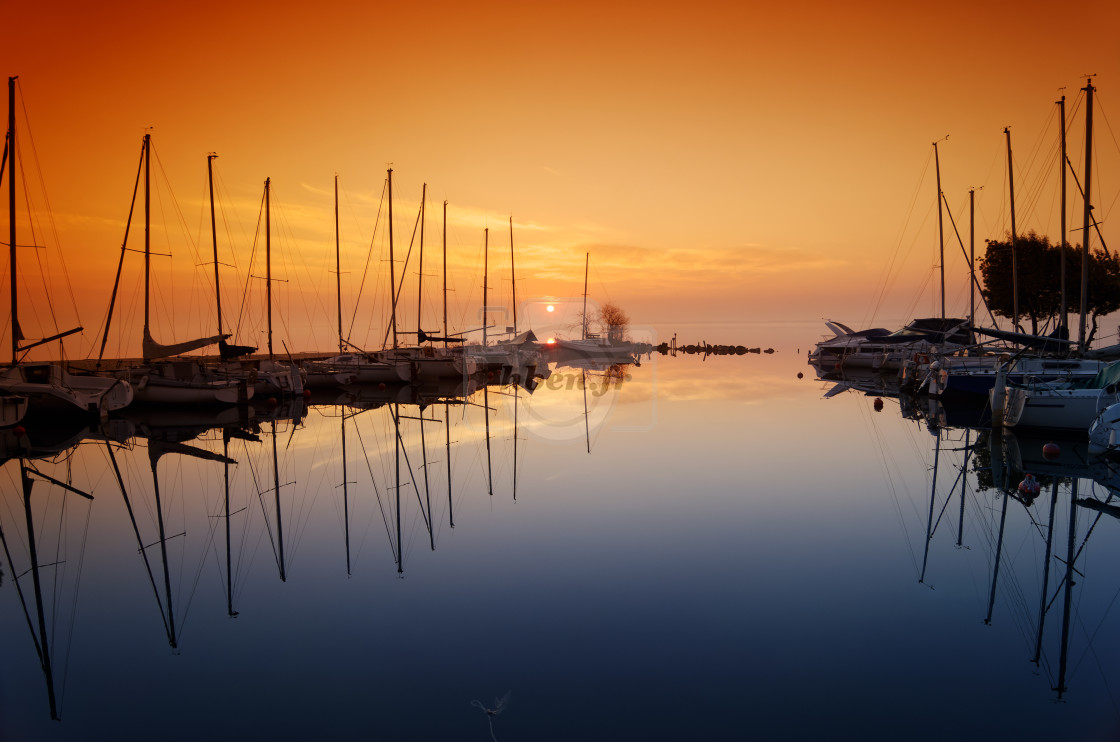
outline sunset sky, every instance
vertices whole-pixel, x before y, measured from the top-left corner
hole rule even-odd
[[[1009,230],[1004,126],[1012,127],[1018,229],[1058,235],[1056,100],[1067,95],[1070,157],[1080,173],[1084,163],[1084,74],[1097,86],[1094,197],[1106,240],[1120,245],[1110,219],[1120,192],[1120,11],[1113,2],[782,3],[267,3],[6,3],[3,75],[17,75],[19,245],[45,245],[21,250],[20,320],[28,338],[83,324],[86,333],[66,343],[70,358],[90,354],[108,303],[145,131],[154,141],[153,250],[174,256],[152,258],[158,296],[152,334],[165,343],[214,326],[206,181],[206,154],[218,152],[219,241],[225,325],[240,321],[239,340],[261,343],[262,281],[240,310],[266,176],[273,184],[273,238],[277,336],[295,350],[328,349],[335,344],[333,177],[339,175],[345,314],[352,316],[365,264],[371,263],[351,336],[364,346],[380,344],[387,291],[384,218],[373,236],[387,168],[393,168],[396,249],[406,251],[426,182],[424,330],[438,330],[442,202],[447,200],[452,330],[474,328],[481,292],[483,229],[490,227],[492,303],[509,301],[509,218],[513,217],[518,299],[580,296],[585,253],[591,253],[590,296],[624,306],[634,323],[671,332],[676,324],[767,319],[834,319],[853,325],[885,324],[937,313],[937,220],[931,143],[939,139],[942,186],[968,247],[968,189],[977,187],[977,247]],[[129,252],[110,355],[135,353],[140,338],[142,258]],[[951,232],[946,239],[949,312],[967,312],[967,268]],[[416,328],[416,266],[411,262],[401,297],[403,326]],[[139,203],[128,247],[143,248]],[[1082,221],[1071,182],[1071,228]],[[23,188],[30,190],[36,232],[29,225]]]

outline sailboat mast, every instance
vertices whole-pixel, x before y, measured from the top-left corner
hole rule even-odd
[[[483,297],[482,318],[483,346],[487,346],[488,302],[488,227],[484,231],[484,276]]]
[[[448,318],[447,295],[447,221],[446,217],[447,209],[447,201],[444,199],[443,207],[442,243],[443,277],[443,325],[444,347],[446,348],[448,344]]]
[[[933,143],[935,155],[935,166],[937,190],[939,241],[940,287],[941,318],[946,319],[945,298],[945,276],[944,253],[943,222],[943,212],[942,205],[943,195],[941,185],[937,142]]]
[[[969,252],[970,286],[969,323],[969,344],[975,344],[975,334],[973,329],[975,326],[975,290],[976,286],[975,273],[975,189],[970,189],[969,193],[970,197],[970,245]]]
[[[1061,283],[1060,298],[1060,327],[1068,333],[1068,311],[1066,290],[1067,286],[1067,257],[1066,252],[1067,230],[1066,197],[1067,193],[1066,166],[1067,152],[1065,108],[1065,97],[1063,94],[1059,102],[1060,154],[1060,230],[1060,279]]]
[[[1085,176],[1083,222],[1083,238],[1081,278],[1080,316],[1079,331],[1079,347],[1085,351],[1085,337],[1087,308],[1088,276],[1090,229],[1092,219],[1091,192],[1092,138],[1093,102],[1093,87],[1090,78],[1085,89],[1087,95],[1086,124]]]
[[[144,333],[145,339],[150,336],[150,133],[146,133],[144,139],[144,176],[145,196],[144,217],[145,221],[144,232],[144,266],[145,270]]]
[[[17,76],[8,78],[8,147],[9,211],[10,283],[10,302],[12,322],[12,361],[14,365],[18,360],[19,344],[17,285],[16,197],[15,172],[15,83]]]
[[[391,313],[391,325],[394,351],[398,346],[396,315],[396,305],[397,299],[395,277],[393,230],[393,209],[391,168],[388,168],[388,216],[390,279]]]
[[[339,353],[343,354],[342,308],[341,305],[341,284],[340,251],[339,215],[338,200],[338,177],[336,173],[334,180],[334,207],[336,242],[336,274],[337,306]]]
[[[587,312],[587,289],[588,279],[589,257],[589,253],[585,253],[585,276],[583,298],[582,323],[582,339],[586,340],[587,336],[588,323]]]
[[[215,206],[213,185],[212,160],[218,156],[215,152],[207,154],[208,176],[213,247],[214,275],[217,315],[217,329],[220,336],[223,332],[222,323],[221,300],[219,277],[218,252],[217,248]]]
[[[267,316],[268,350],[269,360],[273,360],[272,304],[271,252],[270,227],[270,178],[266,178],[265,185],[266,244],[266,294]]]
[[[1018,332],[1019,318],[1019,303],[1017,261],[1017,235],[1015,213],[1015,204],[1013,180],[1013,164],[1010,133],[1009,127],[1005,127],[1004,131],[1007,143],[1007,157],[1011,226],[1012,285],[1013,295],[1013,324],[1012,331]]]
[[[517,336],[517,311],[516,288],[516,282],[514,264],[514,249],[513,232],[512,215],[509,220],[510,228],[510,244],[511,266],[512,305],[513,321],[513,334]]]
[[[423,267],[424,229],[424,225],[426,194],[426,182],[422,186],[422,196],[420,208],[420,235],[419,250],[418,271],[417,326],[418,330],[417,341],[418,346],[420,343],[420,338],[419,331],[422,331],[421,315],[422,311],[422,289]]]

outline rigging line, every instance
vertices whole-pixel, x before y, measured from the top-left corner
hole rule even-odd
[[[41,164],[36,147],[25,100],[22,93],[22,86],[17,79],[16,86],[19,93],[19,99],[20,107],[23,113],[24,125],[23,129],[30,144],[32,160],[38,175],[38,180],[47,215],[50,223],[50,230],[53,236],[54,244],[59,246],[59,251],[61,255],[61,247],[58,232],[48,194]],[[77,303],[76,299],[65,261],[61,259],[61,269],[74,312],[77,317]],[[28,180],[24,177],[24,189],[28,207],[30,221],[30,194],[27,188]],[[24,176],[22,151],[18,151],[21,176]],[[52,319],[55,319],[57,330],[57,319],[54,318],[52,305]],[[34,234],[34,222],[30,223]]]
[[[347,329],[347,337],[352,335],[357,318],[358,310],[364,289],[376,243],[377,233],[377,227],[380,223],[387,193],[388,183],[387,178],[383,183],[383,189],[381,195],[381,200],[379,204],[373,230],[370,239],[370,244],[357,295],[354,300],[354,306],[352,315],[350,325]]]
[[[207,517],[208,527],[208,534],[202,548],[203,558],[201,559],[185,603],[180,603],[182,610],[179,629],[179,639],[181,640],[185,631],[189,614],[206,561],[205,557],[215,542],[214,537],[217,528],[218,518]],[[214,497],[220,497],[222,493],[216,493]],[[215,548],[214,555],[218,556]]]
[[[904,216],[903,223],[896,237],[896,243],[888,260],[883,266],[879,278],[879,290],[872,303],[870,316],[865,315],[864,320],[865,325],[873,322],[885,298],[887,287],[891,282],[891,277],[901,249],[902,242],[909,227],[910,221],[914,214],[919,194],[934,156],[932,152],[929,152],[921,173],[915,186],[909,207]]]
[[[22,151],[14,150],[23,188],[24,204],[27,210],[27,218],[32,235],[31,246],[38,246],[40,242],[33,216],[30,191],[28,185],[29,181],[24,171]],[[43,264],[42,250],[35,249],[34,254],[39,270],[39,277],[42,284],[42,290],[41,295],[47,304],[51,321],[56,333],[59,329],[59,325],[55,310],[52,292],[48,290],[46,278],[48,271]],[[23,279],[23,284],[29,295],[34,295],[25,273]],[[10,279],[15,282],[16,278]]]
[[[390,546],[390,553],[395,559],[396,548],[389,520],[389,515],[386,511],[381,492],[377,485],[376,479],[372,470],[372,466],[369,456],[369,448],[365,445],[361,430],[359,425],[355,424],[354,428],[358,436],[360,447],[363,453],[374,489]]]
[[[403,439],[400,432],[399,417],[396,426],[396,439],[400,443],[402,452],[404,456],[406,468],[409,472],[410,480],[417,497],[420,508],[420,512],[426,525],[430,532],[431,526],[430,519],[424,508],[424,502],[419,492],[413,468]]]
[[[942,198],[955,236],[956,236],[966,263],[969,263],[969,257],[964,247],[963,242],[950,208],[946,197],[942,194]],[[975,274],[975,266],[972,266],[972,270],[970,270],[970,283],[974,283],[994,326],[995,326],[995,317],[988,305],[987,301],[984,297],[983,288],[980,283]]]
[[[401,279],[393,294],[392,302],[394,307],[400,307],[401,305],[399,300],[405,283],[404,278],[407,272],[409,262],[412,250],[414,246],[421,215],[423,212],[423,205],[418,212],[404,261],[401,272]],[[388,343],[388,339],[392,329],[391,321],[386,327],[385,335],[382,342],[382,348]],[[419,346],[419,339],[417,343]]]
[[[74,632],[76,624],[78,590],[84,568],[84,563],[93,507],[89,506],[87,510],[86,517],[77,565],[77,575],[75,579],[74,592],[70,614],[70,620],[66,640],[66,652],[63,667],[61,686],[59,697],[59,707],[64,706],[67,684],[70,658]]]
[[[234,331],[236,337],[241,338],[242,323],[245,316],[248,300],[253,267],[256,257],[264,217],[265,205],[265,197],[263,191],[260,200],[256,229],[253,238],[248,268],[245,273],[245,279],[241,302]]]
[[[889,484],[888,488],[894,501],[896,511],[906,544],[910,553],[916,578],[920,577],[920,569],[916,555],[916,551],[910,539],[910,535],[906,527],[906,523],[898,497],[898,491],[887,460],[881,435],[862,405],[858,405],[867,430],[872,433],[872,438],[878,443],[877,450],[882,467]]]

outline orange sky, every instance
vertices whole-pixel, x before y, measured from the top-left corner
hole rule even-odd
[[[1056,177],[1048,158],[1055,141],[1055,101],[1064,85],[1072,120],[1086,72],[1098,75],[1098,210],[1108,240],[1120,175],[1113,100],[1120,100],[1120,13],[1111,2],[940,3],[921,7],[895,3],[650,3],[638,4],[278,3],[265,6],[234,3],[17,3],[6,8],[2,72],[17,76],[22,171],[40,211],[44,182],[56,234],[36,235],[41,260],[64,258],[74,298],[70,299],[57,267],[48,265],[58,325],[72,326],[77,313],[87,333],[66,345],[71,357],[88,354],[107,305],[143,135],[150,126],[164,179],[153,248],[175,256],[155,260],[161,306],[156,338],[167,343],[214,325],[208,259],[205,156],[214,150],[228,228],[221,227],[223,311],[235,323],[266,176],[275,184],[274,241],[281,337],[297,349],[330,348],[334,327],[332,177],[341,177],[346,313],[352,313],[388,164],[393,166],[397,245],[408,245],[423,182],[429,190],[424,280],[436,291],[441,202],[449,200],[454,325],[474,327],[471,307],[480,303],[482,229],[489,225],[498,302],[508,298],[509,216],[514,218],[519,297],[580,295],[585,252],[592,253],[591,296],[628,308],[634,323],[671,329],[678,322],[831,317],[857,326],[937,313],[934,265],[937,246],[931,142],[949,134],[941,149],[942,185],[962,230],[967,228],[967,189],[978,186],[977,240],[1002,236],[1008,224],[1003,126],[1013,127],[1019,227],[1057,235]],[[21,319],[27,336],[51,332],[37,261],[21,249]],[[110,353],[136,352],[140,257],[128,254],[123,324]],[[364,292],[354,337],[373,345],[388,279],[379,274],[380,300]],[[949,312],[965,312],[965,267],[954,242],[948,242]],[[260,281],[242,316],[242,340],[260,342]],[[439,326],[439,295],[425,290],[426,330]],[[401,301],[415,321],[415,263]],[[1070,131],[1071,158],[1083,162],[1083,132]],[[34,137],[36,166],[24,128],[23,105]],[[31,240],[21,204],[20,245]]]

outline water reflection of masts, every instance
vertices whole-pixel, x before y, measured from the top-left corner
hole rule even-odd
[[[276,420],[272,420],[272,463],[276,517],[276,538],[273,544],[274,556],[276,560],[281,581],[286,582],[286,564],[284,548],[283,523],[280,493],[281,487],[279,473]],[[272,535],[269,528],[270,540]],[[261,500],[262,507],[263,511],[263,500]],[[267,525],[267,513],[265,519]]]
[[[347,576],[351,575],[350,533],[349,528],[348,478],[347,473],[346,426],[346,417],[345,408],[343,408],[343,412],[340,417],[341,427],[342,469],[343,504],[344,508],[344,530]]]
[[[420,424],[421,453],[425,492],[422,500],[413,476],[413,484],[420,506],[421,513],[428,531],[431,551],[435,551],[434,532],[431,515],[432,512],[426,443],[426,435],[424,429],[424,422],[439,422],[438,419],[424,417],[425,404],[420,404],[419,413],[417,417],[405,416],[400,416],[398,411],[399,418],[417,420]],[[410,472],[413,471],[405,449],[404,455]],[[400,435],[398,426],[397,435]]]
[[[39,472],[27,464],[25,459],[20,459],[20,473],[28,542],[28,549],[32,578],[38,631],[32,622],[27,606],[26,600],[19,582],[20,575],[13,573],[13,580],[44,675],[46,683],[51,720],[59,720],[46,621],[35,534],[34,520],[31,508],[31,498],[34,481],[32,475],[92,501],[94,496]],[[0,538],[8,564],[13,565],[10,551],[2,528],[0,528]]]
[[[926,540],[919,583],[924,584],[928,563],[930,545],[937,527],[940,523],[946,509],[951,501],[958,484],[960,485],[960,509],[957,540],[957,547],[962,546],[963,536],[963,525],[965,502],[967,486],[967,470],[972,450],[971,437],[971,429],[966,429],[963,449],[964,457],[957,476],[951,488],[940,513],[935,522],[934,517],[939,469],[940,454],[942,449],[940,432],[935,430],[936,442],[929,511],[927,522]]]
[[[1002,501],[1000,523],[993,569],[987,613],[984,622],[986,626],[991,624],[997,588],[1008,505],[1008,478],[1009,466],[1003,464],[1000,468],[1000,480],[995,485],[1000,489]],[[994,432],[991,436],[991,459],[993,463],[1002,462],[1003,452],[1001,435]]]
[[[174,648],[176,644],[174,633],[163,605],[143,540],[140,534],[134,511],[116,458],[110,443],[106,440],[106,447],[113,470],[127,510],[137,543],[137,547],[145,567],[154,595],[156,599],[170,644]]]

